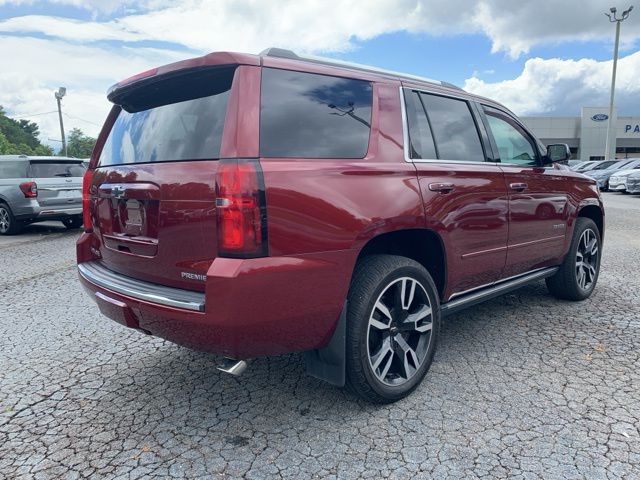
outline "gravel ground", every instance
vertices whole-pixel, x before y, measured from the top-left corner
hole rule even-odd
[[[155,477],[222,478],[296,478],[480,478],[640,478],[640,198],[607,193],[607,232],[600,282],[592,298],[582,303],[560,302],[549,297],[542,281],[448,319],[432,369],[419,389],[407,399],[386,407],[372,406],[304,374],[301,356],[293,355],[256,360],[239,380],[216,372],[216,358],[130,331],[102,317],[78,284],[74,263],[75,234],[55,226],[33,226],[22,236],[0,241],[0,478],[151,478]]]

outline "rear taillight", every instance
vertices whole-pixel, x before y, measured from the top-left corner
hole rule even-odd
[[[20,189],[23,193],[25,198],[36,198],[38,195],[38,191],[36,182],[30,181],[32,182],[25,182],[20,184],[19,187]]]
[[[82,200],[83,222],[83,227],[86,232],[91,232],[93,227],[92,225],[90,213],[90,188],[92,177],[92,170],[86,170],[83,177],[82,192]]]
[[[257,160],[221,160],[218,166],[216,184],[216,209],[218,244],[218,255],[222,257],[250,258],[263,256],[267,256],[266,206],[264,184],[261,167]]]

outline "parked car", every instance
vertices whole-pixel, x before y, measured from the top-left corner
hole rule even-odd
[[[557,164],[570,158],[567,145],[542,146],[515,115],[501,105],[444,83],[357,65],[301,57],[287,50],[271,49],[258,56],[232,53],[215,53],[151,70],[116,84],[107,95],[114,105],[100,134],[83,183],[84,233],[76,244],[80,280],[105,316],[127,326],[186,346],[228,357],[221,369],[239,374],[253,357],[304,350],[308,373],[334,384],[348,387],[368,401],[392,402],[415,390],[432,363],[442,317],[542,278],[555,297],[579,301],[591,296],[598,278],[604,230],[604,209],[594,181]]]
[[[600,162],[601,161],[588,161],[577,167],[574,167],[573,170],[579,172],[584,172],[596,167]]]
[[[580,168],[590,162],[586,161],[574,160],[572,160],[570,161],[569,162],[569,168],[574,171],[578,171]]]
[[[636,194],[640,193],[640,171],[636,171],[627,177],[627,182],[626,184],[627,192],[631,194]]]
[[[608,187],[612,191],[627,192],[627,180],[630,175],[637,173],[640,168],[640,159],[638,159],[634,162],[631,162],[621,169],[614,172],[610,177]]]
[[[640,165],[640,159],[635,159],[631,158],[618,161],[604,170],[593,170],[583,173],[596,181],[599,189],[604,191],[611,189],[609,185],[611,176],[620,172]]]
[[[81,160],[63,157],[51,157],[16,155],[0,155],[0,235],[7,235],[19,233],[23,226],[31,223],[52,220],[59,220],[69,229],[80,228],[82,224],[82,203],[81,181],[86,170]]]

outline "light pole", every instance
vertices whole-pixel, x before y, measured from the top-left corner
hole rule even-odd
[[[66,87],[59,87],[58,91],[54,93],[57,102],[59,117],[60,126],[62,142],[62,145],[65,157],[67,156],[67,147],[64,129],[61,108],[61,99],[65,96],[66,92]]]
[[[617,17],[617,9],[614,7],[609,8],[611,13],[605,13],[611,23],[616,23],[615,46],[614,45],[613,64],[610,98],[608,124],[606,140],[605,160],[610,160],[610,151],[613,142],[614,154],[615,159],[615,145],[616,139],[612,138],[615,133],[615,127],[612,121],[614,105],[615,82],[616,76],[620,30],[621,23],[628,18],[634,6],[630,6],[627,10],[625,10],[620,18]]]

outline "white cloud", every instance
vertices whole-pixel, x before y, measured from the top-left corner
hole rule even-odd
[[[464,86],[464,90],[497,100],[520,115],[547,114],[578,115],[582,106],[596,106],[607,105],[611,78],[612,61],[599,62],[591,59],[569,60],[532,58],[526,61],[524,68],[520,75],[514,79],[491,83],[481,80],[475,76],[466,80]],[[640,84],[637,79],[640,68],[640,51],[619,59],[616,89],[616,103],[620,112],[636,112],[640,110]]]
[[[57,107],[53,93],[61,84],[69,90],[63,100],[63,112],[69,115],[64,117],[65,131],[77,127],[91,135],[96,135],[110,108],[105,93],[108,87],[122,79],[151,67],[176,61],[185,56],[176,52],[145,48],[134,49],[123,47],[107,51],[103,48],[75,45],[56,40],[0,36],[0,64],[12,67],[0,71],[0,103],[13,117],[28,119],[39,123],[43,141],[54,146],[48,139],[60,137],[57,114],[31,115],[54,111]]]
[[[532,46],[579,40],[611,40],[613,29],[602,13],[608,7],[599,0],[539,0],[535,2],[516,2],[509,0],[284,0],[277,1],[241,0],[49,0],[48,3],[76,7],[93,13],[94,20],[86,22],[53,16],[31,15],[0,20],[0,104],[16,117],[55,110],[52,91],[63,84],[69,89],[63,107],[67,114],[87,120],[91,123],[65,118],[67,129],[77,126],[95,136],[109,108],[104,92],[114,82],[150,67],[211,51],[222,50],[257,52],[269,46],[278,46],[302,52],[319,53],[345,51],[381,34],[399,31],[438,36],[462,34],[484,34],[491,40],[493,50],[514,57],[527,53]],[[581,104],[606,104],[610,66],[591,60],[531,59],[527,62],[521,75],[510,81],[491,83],[474,76],[466,81],[465,88],[499,99],[521,113],[577,113]],[[640,68],[637,54],[621,60],[618,98],[632,105],[638,105],[640,97],[632,77]],[[634,12],[623,26],[623,44],[629,45],[640,37],[640,12]],[[45,139],[59,137],[56,115],[43,115],[31,118],[39,123]],[[138,47],[140,41],[168,42],[181,52]],[[0,0],[0,5],[33,5],[36,0]],[[485,70],[481,75],[486,78],[493,71]]]
[[[119,38],[126,40],[142,39],[171,42],[202,51],[229,49],[256,52],[268,46],[292,47],[304,51],[342,51],[352,47],[354,40],[366,40],[382,34],[397,31],[443,35],[462,33],[480,33],[490,38],[495,52],[503,51],[514,58],[526,52],[534,45],[577,40],[611,39],[613,29],[603,14],[606,9],[601,0],[539,0],[535,2],[514,2],[510,0],[345,0],[282,0],[278,2],[250,0],[181,0],[169,3],[165,0],[151,0],[140,3],[124,0],[81,2],[77,0],[55,0],[67,4],[82,5],[86,8],[123,9],[134,7],[136,13],[117,16],[113,20],[88,22],[82,25],[70,19],[52,17],[46,21],[37,15],[10,19],[0,22],[0,32],[36,32],[73,41],[83,41]],[[640,37],[640,15],[632,15],[623,28],[623,42],[629,43]]]

